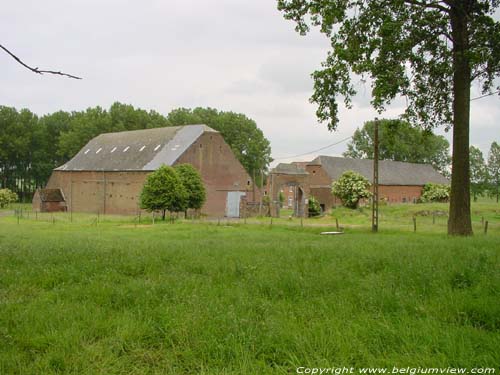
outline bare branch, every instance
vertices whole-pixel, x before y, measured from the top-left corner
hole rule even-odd
[[[41,70],[37,67],[33,68],[28,65],[2,45],[0,43],[0,48],[2,49],[20,64],[29,70],[35,73],[44,75],[44,73],[58,75],[65,76],[71,78],[79,80],[83,78],[69,74],[58,71],[46,70]]]
[[[437,2],[429,2],[414,0],[403,0],[408,4],[420,6],[424,8],[432,8],[440,10],[448,13],[450,9],[442,5]]]

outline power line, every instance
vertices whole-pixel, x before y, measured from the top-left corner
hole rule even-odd
[[[500,90],[495,92],[490,93],[474,98],[470,99],[470,101],[472,101],[480,99],[500,93]]]
[[[352,138],[352,136],[350,136],[332,144],[323,147],[312,151],[300,154],[284,157],[274,158],[274,161],[294,158],[304,156],[324,150],[344,142]],[[500,89],[499,91],[494,92],[470,99],[470,101],[478,100],[480,99],[500,93]]]
[[[352,136],[350,136],[341,140],[331,144],[312,151],[300,154],[285,157],[275,158],[273,159],[275,160],[280,160],[294,158],[303,156],[318,152],[329,148],[344,142],[352,138]]]

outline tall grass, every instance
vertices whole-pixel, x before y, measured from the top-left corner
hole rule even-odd
[[[143,227],[107,222],[97,225],[26,221],[19,226],[13,218],[1,218],[0,223],[0,374],[233,374],[294,373],[297,366],[435,366],[492,367],[500,364],[500,236],[495,234],[470,238],[451,238],[437,234],[401,233],[394,229],[375,235],[355,229],[342,236],[320,236],[317,228],[268,226],[166,225]]]

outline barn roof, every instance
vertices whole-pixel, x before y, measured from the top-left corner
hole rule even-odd
[[[431,165],[384,160],[379,160],[379,184],[384,185],[424,185],[427,183],[449,184],[449,180],[436,171]],[[373,176],[373,160],[367,159],[356,159],[326,156],[319,156],[310,163],[313,164],[321,164],[329,176],[332,180],[336,180],[347,170],[351,170],[360,174],[372,182]]]
[[[304,168],[299,165],[295,163],[279,163],[272,171],[273,173],[291,175],[307,175],[308,173]]]
[[[58,189],[40,189],[38,190],[41,202],[64,202],[65,200],[61,190],[61,189],[56,188]]]
[[[157,128],[102,134],[92,139],[69,161],[55,170],[64,171],[152,171],[158,169],[162,164],[171,165],[205,132],[217,132],[206,125],[188,125],[184,126]]]

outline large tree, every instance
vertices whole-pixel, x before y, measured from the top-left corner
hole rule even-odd
[[[418,163],[426,163],[432,165],[443,174],[447,173],[450,162],[449,149],[449,142],[442,136],[436,135],[429,131],[412,126],[406,121],[394,119],[383,119],[379,121],[379,158],[383,160],[391,160]],[[358,158],[373,158],[374,142],[374,121],[367,121],[360,130],[359,127],[354,133],[352,139],[348,145],[348,149],[343,155],[347,157]]]
[[[249,174],[253,177],[253,181],[260,185],[261,183],[260,179],[261,171],[266,171],[271,160],[271,155],[270,143],[265,137],[254,121],[243,114],[238,113],[221,111],[211,108],[198,108],[192,109],[180,108],[172,111],[168,114],[167,119],[171,125],[204,124],[220,132],[224,139],[229,145],[237,158],[241,163]]]
[[[494,79],[500,75],[500,23],[493,20],[491,16],[499,4],[491,0],[278,0],[278,7],[286,18],[297,22],[297,30],[303,34],[307,33],[310,25],[319,26],[321,31],[330,38],[332,48],[323,64],[323,69],[313,73],[314,83],[314,93],[311,100],[318,104],[317,115],[320,121],[327,121],[329,129],[334,130],[338,123],[338,95],[343,96],[345,104],[350,107],[356,91],[352,82],[353,74],[372,79],[372,105],[381,112],[399,95],[406,96],[408,105],[406,115],[414,123],[427,127],[442,125],[453,128],[452,176],[448,233],[454,235],[472,235],[470,210],[469,131],[470,103],[470,87],[473,80],[481,81],[484,94],[493,89]]]

